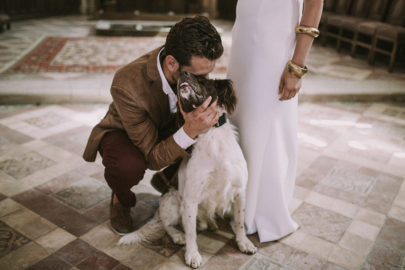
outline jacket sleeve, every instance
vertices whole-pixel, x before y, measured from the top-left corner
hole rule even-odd
[[[149,169],[158,170],[169,165],[182,158],[190,156],[190,155],[174,141],[173,135],[169,136],[166,140],[159,141],[158,130],[146,111],[145,109],[138,105],[136,100],[125,91],[117,87],[112,86],[111,91],[112,97],[123,126],[132,142],[143,152]]]

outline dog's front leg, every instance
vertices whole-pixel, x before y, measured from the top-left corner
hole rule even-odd
[[[196,223],[198,207],[198,203],[193,201],[189,201],[185,199],[182,204],[182,219],[183,227],[185,232],[186,244],[185,260],[186,264],[193,268],[197,268],[201,265],[202,261],[201,255],[198,251],[197,243],[196,240],[197,236],[196,229]]]
[[[244,221],[244,216],[245,208],[244,210],[245,202],[245,195],[242,191],[241,193],[237,194],[233,205],[234,230],[234,231],[236,235],[236,241],[240,250],[241,251],[245,253],[252,254],[256,253],[257,249],[253,244],[247,237],[245,232]]]

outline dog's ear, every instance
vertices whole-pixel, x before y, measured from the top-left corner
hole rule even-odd
[[[223,79],[225,80],[216,80],[214,81],[218,96],[218,101],[219,105],[224,107],[229,114],[233,113],[236,107],[237,99],[236,94],[235,94],[232,81],[228,79]]]

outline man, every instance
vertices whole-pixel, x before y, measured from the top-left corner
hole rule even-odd
[[[158,170],[167,167],[163,172],[154,175],[151,182],[159,191],[163,191],[177,172],[179,161],[190,154],[186,150],[193,144],[196,136],[207,131],[211,127],[218,122],[219,115],[215,108],[216,101],[210,105],[210,98],[192,112],[188,113],[181,111],[185,121],[184,125],[178,129],[174,116],[177,109],[177,97],[174,90],[181,71],[188,72],[198,76],[206,76],[214,69],[216,61],[223,53],[223,49],[220,36],[212,24],[203,15],[192,18],[185,18],[173,26],[168,35],[164,46],[156,49],[118,70],[114,77],[111,88],[111,93],[113,100],[105,117],[100,123],[93,128],[83,156],[86,161],[94,161],[99,150],[105,170],[105,178],[112,191],[110,210],[111,227],[117,234],[125,234],[133,230],[130,208],[136,204],[136,196],[130,189],[142,179],[146,169]]]

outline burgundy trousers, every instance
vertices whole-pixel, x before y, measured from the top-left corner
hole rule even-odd
[[[117,130],[107,133],[103,138],[100,144],[99,151],[102,157],[102,162],[105,167],[104,176],[108,184],[117,197],[121,204],[126,207],[133,207],[136,203],[136,198],[134,193],[130,189],[137,184],[143,179],[146,168],[146,162],[143,154],[132,142],[124,131]]]

